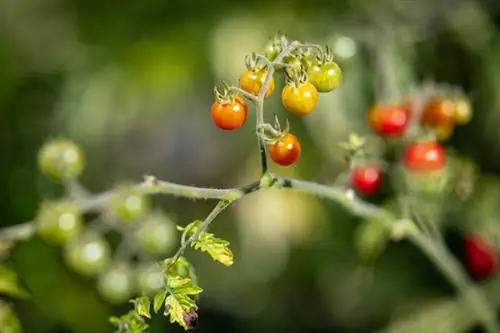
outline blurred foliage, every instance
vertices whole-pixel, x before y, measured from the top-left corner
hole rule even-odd
[[[365,112],[375,101],[397,98],[422,80],[430,79],[460,86],[470,95],[476,114],[471,124],[457,129],[448,144],[466,159],[458,165],[470,165],[487,177],[465,171],[471,181],[460,179],[457,195],[468,194],[459,204],[448,198],[439,200],[440,217],[449,228],[450,247],[460,256],[460,243],[454,239],[474,229],[499,240],[500,228],[497,200],[500,189],[500,148],[498,144],[500,119],[500,15],[500,3],[492,0],[400,1],[396,0],[276,1],[190,1],[0,0],[0,156],[4,162],[0,164],[0,225],[8,226],[32,219],[43,199],[59,196],[60,190],[37,175],[37,150],[47,139],[66,135],[85,147],[88,167],[82,180],[92,191],[102,191],[123,180],[138,181],[144,173],[181,183],[221,187],[234,187],[256,177],[258,160],[252,125],[230,135],[216,130],[209,120],[212,86],[221,79],[234,83],[244,67],[244,54],[260,50],[276,31],[282,31],[293,38],[331,44],[344,71],[344,81],[338,91],[322,98],[315,114],[304,120],[290,119],[291,126],[301,138],[304,153],[300,164],[290,169],[273,167],[276,173],[330,183],[347,167],[337,144],[353,131],[366,135],[371,149],[377,151],[382,143],[368,131]],[[231,242],[236,264],[227,270],[198,254],[189,254],[204,290],[200,307],[198,332],[372,332],[453,292],[422,254],[404,242],[390,244],[376,261],[369,266],[360,264],[353,240],[359,222],[337,206],[295,193],[270,190],[239,202],[213,224],[214,233]],[[36,239],[13,250],[10,263],[32,293],[32,299],[12,302],[26,332],[111,332],[108,316],[128,312],[128,304],[111,306],[100,297],[93,281],[72,273],[64,266],[60,252]],[[153,198],[181,225],[206,215],[211,206],[170,197]],[[13,317],[11,303],[0,303],[0,321],[17,332],[17,320]],[[151,320],[151,333],[179,329],[160,316]],[[282,111],[277,94],[268,100],[267,115]],[[435,216],[436,201],[422,212]]]

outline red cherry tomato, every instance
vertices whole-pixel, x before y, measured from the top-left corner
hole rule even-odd
[[[404,134],[410,119],[410,113],[407,105],[379,105],[371,109],[368,114],[369,122],[370,125],[375,132],[382,136],[391,137],[398,137]]]
[[[301,154],[301,147],[300,143],[296,137],[292,134],[288,133],[274,143],[270,145],[268,149],[271,159],[278,164],[285,166],[293,165],[299,158]]]
[[[406,149],[404,155],[404,165],[408,170],[416,172],[427,172],[439,170],[445,166],[446,160],[446,156],[444,150],[440,144],[434,141],[426,141],[424,142],[412,142]]]
[[[351,181],[353,189],[357,192],[361,194],[367,195],[371,195],[378,191],[381,185],[381,181],[382,177],[380,168],[376,166],[360,166],[353,169],[351,176]]]
[[[478,234],[469,234],[465,239],[465,263],[468,270],[472,277],[479,280],[484,279],[492,275],[498,269],[498,261],[496,252],[494,247]]]
[[[248,109],[247,105],[243,99],[237,96],[233,101],[225,101],[221,102],[216,100],[213,104],[211,108],[211,115],[212,119],[216,126],[224,130],[234,130],[239,128],[243,126],[246,121],[248,114]]]

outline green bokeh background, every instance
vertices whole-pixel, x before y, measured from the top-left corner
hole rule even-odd
[[[344,83],[336,92],[322,97],[316,112],[306,119],[290,118],[291,126],[303,144],[303,155],[299,164],[291,168],[271,167],[275,173],[330,183],[347,167],[337,144],[353,131],[367,135],[374,150],[382,143],[370,134],[365,121],[366,109],[376,100],[393,100],[424,80],[454,84],[470,95],[476,114],[472,124],[458,128],[447,145],[473,160],[481,171],[493,177],[500,171],[500,151],[498,126],[500,122],[500,4],[494,1],[454,0],[233,1],[87,0],[0,0],[0,226],[7,226],[31,220],[42,200],[59,196],[61,189],[40,176],[36,169],[36,151],[49,137],[68,136],[85,148],[88,163],[81,182],[93,192],[105,191],[121,180],[140,181],[143,174],[153,174],[162,179],[192,185],[234,188],[256,178],[259,166],[254,131],[251,121],[239,132],[223,132],[214,127],[209,116],[213,85],[223,79],[234,84],[244,67],[244,54],[262,49],[269,37],[279,30],[291,38],[332,45],[344,72]],[[373,332],[439,297],[452,295],[452,290],[424,256],[407,243],[391,244],[374,267],[360,267],[351,239],[359,221],[336,205],[291,192],[271,190],[250,197],[236,204],[214,222],[213,231],[231,241],[236,258],[234,267],[225,268],[199,253],[190,253],[203,289],[198,332]],[[19,246],[9,259],[33,294],[32,299],[14,303],[26,332],[90,333],[111,332],[107,317],[127,311],[128,305],[112,307],[99,297],[93,280],[80,277],[63,266],[60,250],[35,239]],[[207,215],[213,204],[158,196],[154,202],[181,225]],[[486,196],[493,203],[476,219],[498,229],[494,198]],[[161,316],[153,319],[151,332],[181,331]],[[271,120],[274,111],[285,117],[277,91],[267,104],[266,118]],[[470,221],[457,220],[449,223],[464,225]]]

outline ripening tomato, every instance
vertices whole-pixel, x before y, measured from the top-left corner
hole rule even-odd
[[[468,123],[469,123],[472,118],[473,114],[472,107],[469,101],[465,99],[461,99],[456,101],[455,101],[453,117],[456,124],[460,125],[464,125]]]
[[[372,129],[381,136],[392,137],[398,137],[403,135],[410,121],[410,113],[407,102],[403,105],[379,105],[372,108],[368,114],[369,123]]]
[[[296,136],[290,133],[288,133],[280,138],[274,143],[269,146],[269,153],[272,160],[278,164],[285,166],[293,165],[299,158],[301,154],[301,146]]]
[[[226,101],[220,101],[216,100],[213,104],[211,108],[211,116],[213,121],[218,128],[225,130],[233,130],[241,128],[247,120],[248,113],[248,109],[247,105],[243,99],[238,96],[236,96],[233,101],[228,100]]]
[[[371,195],[378,191],[381,185],[382,174],[380,168],[376,166],[358,166],[353,169],[351,176],[351,182],[353,189],[357,192],[361,194],[367,195]]]
[[[445,141],[449,139],[453,134],[454,130],[454,126],[453,124],[449,126],[436,126],[435,128],[435,132],[436,136],[439,141]]]
[[[267,71],[265,70],[256,71],[252,70],[246,70],[240,77],[239,82],[240,84],[240,88],[249,93],[254,95],[258,95],[267,75]],[[268,87],[265,94],[265,98],[268,98],[273,92],[275,88],[275,82],[273,77],[271,77]]]
[[[440,144],[434,141],[428,141],[418,142],[418,141],[410,144],[406,149],[404,155],[404,166],[409,170],[415,172],[429,172],[443,169],[445,165],[446,161],[445,151]]]
[[[308,73],[308,78],[311,83],[316,87],[319,92],[323,93],[330,92],[336,89],[340,84],[342,80],[342,71],[339,65],[332,61],[333,62],[319,63],[317,62],[310,66]]]
[[[481,236],[477,234],[468,234],[465,239],[465,263],[468,271],[474,278],[479,280],[484,279],[492,275],[498,269],[498,260],[495,248]]]
[[[301,83],[297,86],[293,83],[285,85],[282,91],[282,102],[286,110],[293,114],[297,116],[304,116],[309,114],[314,111],[318,103],[318,92],[316,88],[313,84],[309,82],[304,82],[306,83]]]
[[[427,125],[439,126],[444,128],[448,128],[454,125],[454,116],[455,104],[451,100],[444,98],[434,98],[429,101],[424,107],[421,122],[422,124]]]

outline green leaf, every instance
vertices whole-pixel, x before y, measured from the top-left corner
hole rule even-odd
[[[10,305],[4,302],[0,302],[0,332],[5,333],[22,333],[22,328],[18,317]]]
[[[193,296],[198,294],[202,292],[202,288],[195,284],[192,280],[188,278],[174,277],[169,277],[167,283],[173,295],[180,295]]]
[[[150,309],[151,302],[150,301],[149,297],[145,296],[143,296],[139,298],[136,304],[138,314],[144,317],[151,318]]]
[[[234,262],[234,257],[232,252],[229,248],[230,243],[228,241],[215,237],[213,233],[209,233],[203,230],[199,236],[197,241],[191,243],[191,246],[196,250],[200,250],[207,253],[215,260],[227,266],[231,266]],[[190,236],[195,233],[200,226],[203,221],[196,220],[188,225],[184,228],[179,228]]]
[[[155,313],[157,313],[163,305],[166,297],[167,295],[167,289],[164,289],[155,295],[153,303],[153,308]]]
[[[186,330],[188,330],[188,326],[184,319],[185,314],[192,308],[196,308],[196,304],[190,297],[182,295],[177,295],[171,294],[166,298],[165,303],[165,315],[170,317],[170,322],[172,323],[176,322]]]
[[[0,294],[2,294],[17,298],[25,298],[29,297],[29,293],[21,286],[21,282],[19,280],[16,273],[11,269],[4,264],[0,264]]]
[[[110,323],[116,327],[115,333],[144,333],[149,327],[149,325],[145,323],[144,318],[139,315],[135,310],[132,310],[127,313],[119,317],[114,316],[109,318]]]

